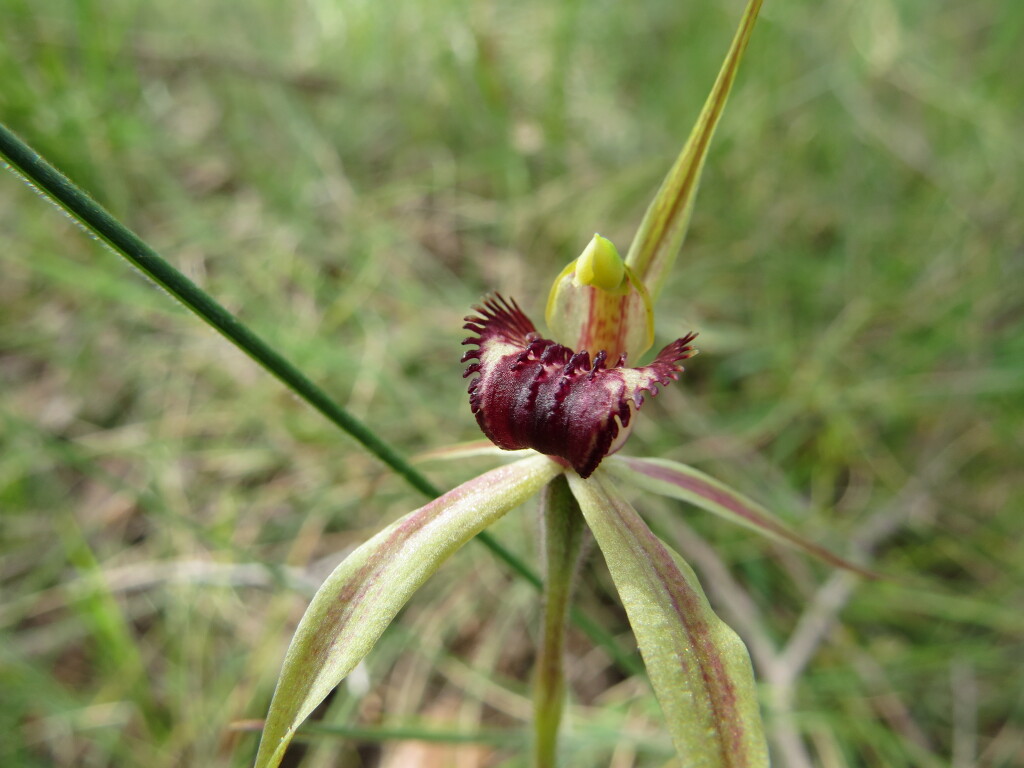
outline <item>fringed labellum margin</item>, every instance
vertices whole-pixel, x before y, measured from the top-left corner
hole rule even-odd
[[[650,365],[628,369],[624,353],[609,368],[606,351],[599,351],[592,360],[587,350],[576,351],[541,337],[517,304],[496,294],[474,309],[480,314],[467,317],[465,328],[476,334],[462,342],[478,346],[463,356],[463,363],[475,359],[463,375],[479,374],[469,385],[471,408],[484,434],[499,447],[508,451],[526,448],[564,459],[583,478],[589,477],[604,457],[618,449],[629,435],[632,411],[641,407],[645,393],[658,394],[657,384],[668,385],[684,368],[678,363],[696,353],[690,345],[696,334],[690,333],[663,348]]]

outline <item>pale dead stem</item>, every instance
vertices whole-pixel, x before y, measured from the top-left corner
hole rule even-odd
[[[283,586],[306,598],[311,597],[326,577],[348,554],[347,550],[323,557],[304,567],[276,566],[257,562],[243,563],[225,563],[196,559],[161,561],[144,561],[108,568],[102,571],[102,585],[86,577],[76,578],[29,596],[22,600],[0,607],[0,628],[27,619],[37,619],[45,614],[64,609],[69,605],[93,594],[99,589],[115,594],[126,594],[174,585],[196,585],[238,588],[278,589]]]

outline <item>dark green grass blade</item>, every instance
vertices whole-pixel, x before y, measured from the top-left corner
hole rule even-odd
[[[434,497],[442,493],[370,429],[346,411],[281,355],[220,304],[172,266],[150,247],[4,126],[0,123],[0,153],[28,182],[55,202],[93,234],[106,243],[203,320],[210,325],[332,422],[350,435],[423,494]]]

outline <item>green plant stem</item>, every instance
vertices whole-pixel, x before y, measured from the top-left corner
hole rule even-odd
[[[442,493],[367,427],[337,404],[293,365],[220,304],[172,266],[136,235],[0,123],[0,154],[35,187],[44,193],[98,237],[249,356],[332,422],[350,435],[423,494],[434,498]]]
[[[543,623],[534,679],[534,768],[554,768],[557,763],[558,734],[565,700],[564,647],[569,603],[583,539],[583,517],[564,476],[560,475],[545,488],[541,518],[545,559],[544,604]]]
[[[94,235],[135,266],[191,311],[215,329],[329,420],[348,434],[420,492],[431,498],[441,495],[441,491],[371,430],[334,401],[291,363],[265,342],[241,321],[165,260],[155,251],[0,122],[0,155],[13,171],[78,221],[88,233]],[[612,637],[594,622],[574,611],[573,619],[595,644],[605,648],[624,670],[633,673],[638,669],[635,660],[619,648]],[[525,563],[485,531],[475,538],[517,574],[538,589],[542,586],[540,577]]]

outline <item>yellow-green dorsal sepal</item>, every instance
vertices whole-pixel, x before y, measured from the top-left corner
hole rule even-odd
[[[763,0],[749,0],[730,48],[713,87],[684,147],[649,206],[627,254],[626,262],[636,273],[656,300],[686,236],[706,156],[755,24]]]
[[[653,310],[647,290],[625,263],[610,240],[595,234],[583,253],[566,267],[554,282],[548,300],[546,318],[550,330],[557,341],[576,350],[588,350],[593,356],[604,349],[612,363],[623,353],[635,360],[653,344]]]

